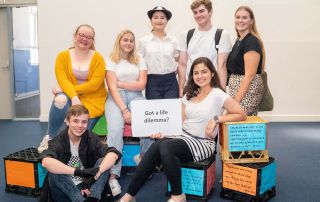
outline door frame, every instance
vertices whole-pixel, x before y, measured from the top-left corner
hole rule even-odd
[[[3,6],[5,5],[0,5],[1,9],[6,9],[6,17],[7,23],[6,27],[2,27],[7,30],[8,36],[7,38],[8,42],[8,56],[9,66],[8,64],[10,81],[9,83],[10,91],[10,106],[8,106],[11,110],[11,116],[3,118],[3,120],[5,119],[9,119],[17,121],[24,120],[40,120],[40,117],[36,118],[16,118],[15,104],[14,85],[14,72],[13,61],[14,57],[13,53],[14,49],[13,44],[13,21],[12,8],[15,7],[19,7],[38,6],[35,4],[25,3],[27,4],[19,4],[11,5]]]
[[[14,116],[13,120],[23,121],[26,120],[26,121],[33,120],[40,120],[40,116],[38,117],[19,118],[17,118],[16,102],[17,101],[15,93],[16,82],[15,74],[16,69],[14,66],[14,50],[15,52],[14,45],[14,31],[13,26],[15,22],[14,23],[13,18],[14,12],[12,8],[31,7],[37,7],[37,5],[35,4],[25,4],[21,5],[20,3],[20,6],[12,6],[11,11],[11,17],[12,25],[11,23],[12,29],[11,28],[12,33],[11,50],[12,58],[11,56],[12,66],[12,92],[13,96],[12,98],[13,100]],[[38,81],[40,81],[40,78],[38,78]],[[40,102],[39,104],[39,110],[40,108]],[[33,1],[35,0],[31,0],[29,1]],[[30,0],[26,0],[28,1]],[[37,24],[36,26],[38,26]],[[40,94],[40,91],[39,92]]]
[[[9,83],[6,83],[4,87],[3,85],[3,89],[5,88],[9,88],[9,94],[4,90],[2,91],[6,94],[5,97],[5,104],[4,109],[6,107],[11,108],[4,114],[6,115],[1,116],[1,119],[5,120],[6,119],[11,119],[11,120],[15,118],[14,97],[14,84],[13,63],[13,27],[12,12],[12,8],[10,7],[0,7],[2,13],[5,19],[4,18],[5,24],[6,25],[2,27],[3,31],[6,36],[4,36],[4,40],[8,40],[4,43],[8,45],[3,50],[7,48],[4,53],[6,53],[3,55],[7,55],[7,59],[5,57],[3,62],[8,61],[8,64],[5,64],[0,67],[3,68],[8,68],[8,74],[3,78],[8,78]],[[1,69],[1,71],[6,71],[2,69]]]

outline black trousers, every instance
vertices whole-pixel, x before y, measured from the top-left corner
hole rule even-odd
[[[134,174],[127,191],[130,195],[135,196],[136,194],[143,185],[148,178],[152,173],[157,165],[161,163],[167,175],[171,188],[173,195],[178,195],[182,194],[181,175],[181,163],[185,163],[194,161],[192,154],[186,142],[180,139],[164,138],[153,143],[143,157],[141,161]]]
[[[177,80],[175,72],[171,73],[162,75],[153,74],[149,74],[147,78],[146,91],[146,98],[149,99],[163,99],[178,98],[179,96],[179,89]]]

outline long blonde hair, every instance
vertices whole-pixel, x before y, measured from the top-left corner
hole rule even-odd
[[[91,25],[87,24],[82,24],[80,25],[76,28],[76,29],[74,33],[74,37],[76,37],[76,35],[77,35],[80,28],[82,27],[86,27],[92,30],[93,33],[92,44],[90,47],[91,50],[95,50],[94,40],[95,36],[95,32],[93,27]],[[75,46],[71,47],[71,48],[75,48],[73,47]]]
[[[257,38],[261,47],[262,51],[262,68],[264,71],[265,67],[265,50],[264,45],[258,31],[256,26],[256,22],[254,14],[251,8],[247,6],[241,6],[236,10],[235,14],[235,16],[237,12],[241,10],[244,10],[248,12],[253,23],[252,24],[249,29],[249,32]],[[240,37],[240,35],[237,29],[236,30],[238,38]]]
[[[135,42],[135,36],[132,31],[131,31],[127,29],[122,31],[121,31],[117,36],[115,41],[113,50],[109,56],[110,60],[116,63],[118,63],[121,59],[121,57],[120,52],[121,54],[120,42],[122,38],[125,34],[132,34],[134,38],[134,40]],[[128,59],[129,63],[137,65],[139,62],[139,56],[136,51],[136,46],[134,42],[134,48],[129,54],[129,58]]]

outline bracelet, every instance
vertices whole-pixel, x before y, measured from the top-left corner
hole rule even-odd
[[[213,119],[218,125],[219,122],[219,117],[218,116],[214,116]]]
[[[128,108],[126,108],[120,111],[122,112],[120,113],[124,114],[128,112],[129,111]]]

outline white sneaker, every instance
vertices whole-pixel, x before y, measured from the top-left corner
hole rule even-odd
[[[133,158],[133,159],[137,166],[138,166],[141,160],[140,155],[141,154],[136,154]]]
[[[49,140],[51,140],[50,136],[49,135],[45,135],[43,138],[43,139],[38,148],[38,152],[41,153],[48,148],[48,144]]]
[[[121,194],[121,187],[117,179],[111,179],[110,178],[109,183],[112,193],[113,196],[117,196],[117,195]]]

